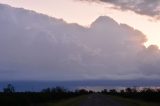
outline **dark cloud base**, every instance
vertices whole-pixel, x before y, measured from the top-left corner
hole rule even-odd
[[[80,0],[78,1],[82,1],[97,2],[101,2],[113,4],[116,7],[114,7],[115,9],[126,10],[130,10],[142,15],[145,15],[153,17],[157,19],[159,19],[160,17],[160,0]]]

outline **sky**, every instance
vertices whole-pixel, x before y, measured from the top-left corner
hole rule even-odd
[[[159,20],[159,5],[157,5],[158,1],[151,2],[150,0],[143,1],[136,0],[128,2],[130,0],[114,0],[114,2],[109,0],[66,0],[61,0],[57,1],[45,0],[45,2],[41,0],[7,0],[1,2],[12,5],[13,7],[7,5],[0,5],[0,80],[50,80],[66,80],[111,79],[115,80],[146,79],[152,79],[156,80],[160,78],[160,51],[157,45],[159,40],[158,36]],[[147,41],[150,42],[148,46],[145,45]],[[22,7],[27,9],[17,8],[13,8],[16,7]],[[31,11],[29,10],[35,10],[38,12]]]
[[[160,26],[160,22],[158,18],[159,14],[160,7],[159,6],[160,4],[158,0],[147,0],[143,3],[140,2],[136,3],[138,0],[126,2],[128,1],[124,0],[126,1],[122,0],[121,1],[117,0],[113,1],[101,0],[0,0],[0,3],[8,4],[16,7],[20,7],[36,11],[53,17],[60,18],[70,23],[77,23],[84,26],[90,26],[90,25],[97,17],[105,15],[111,17],[120,23],[124,23],[129,25],[141,31],[147,36],[148,40],[145,45],[155,44],[159,46],[160,46],[160,29],[159,31]]]

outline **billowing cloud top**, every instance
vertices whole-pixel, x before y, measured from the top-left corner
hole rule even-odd
[[[112,19],[106,16],[102,16],[97,19],[93,22],[89,28],[82,27],[76,24],[69,24],[61,20],[53,18],[27,10],[13,8],[9,6],[4,5],[0,5],[0,80],[66,80],[89,79],[128,79],[145,78],[152,79],[160,77],[160,53],[158,47],[154,45],[150,46],[147,48],[143,45],[146,41],[146,38],[144,34],[137,30],[136,30],[129,26],[124,24],[119,24]]]
[[[135,12],[139,14],[146,15],[158,18],[160,17],[160,0],[80,0],[82,1],[86,1],[95,2],[99,1],[101,2],[110,3],[114,5],[116,9],[126,10],[130,10]]]

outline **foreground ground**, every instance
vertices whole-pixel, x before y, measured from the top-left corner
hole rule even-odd
[[[46,106],[160,106],[160,104],[156,103],[150,103],[142,101],[128,99],[119,97],[109,96],[104,95],[100,94],[93,94],[86,96],[82,96],[71,99],[60,101],[62,102],[52,103],[46,104]]]

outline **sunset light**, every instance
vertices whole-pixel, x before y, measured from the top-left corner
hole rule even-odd
[[[160,29],[159,31],[160,25],[160,20],[156,19],[153,17],[148,16],[144,15],[140,15],[132,11],[128,10],[123,11],[112,8],[113,6],[112,4],[99,2],[92,3],[90,2],[85,2],[85,0],[82,2],[81,2],[78,0],[53,0],[47,0],[43,1],[35,0],[25,0],[27,1],[19,0],[0,0],[1,3],[3,3],[11,5],[15,7],[20,7],[32,10],[34,10],[40,13],[46,14],[50,16],[62,19],[68,22],[69,23],[77,23],[84,26],[90,26],[91,23],[98,17],[102,15],[104,16],[105,15],[111,17],[116,21],[120,23],[124,23],[129,25],[141,31],[147,36],[148,40],[146,44],[148,46],[152,44],[158,45],[160,48]]]
[[[0,0],[0,106],[136,106],[160,106],[160,0]]]

